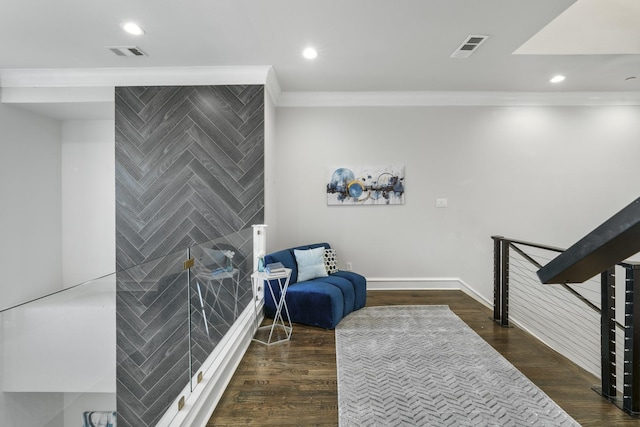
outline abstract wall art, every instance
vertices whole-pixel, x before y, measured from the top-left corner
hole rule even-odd
[[[393,205],[404,204],[405,185],[404,166],[343,166],[339,167],[329,167],[328,172],[328,181],[326,189],[328,205]]]

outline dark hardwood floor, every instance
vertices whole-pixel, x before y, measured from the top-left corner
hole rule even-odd
[[[334,331],[295,324],[291,341],[269,347],[252,342],[222,398],[209,421],[208,426],[336,426],[338,422],[337,387]],[[369,291],[367,306],[396,305],[447,305],[476,332],[537,385],[583,426],[640,426],[640,419],[632,418],[594,392],[591,387],[598,385],[599,380],[518,328],[502,328],[491,320],[492,311],[460,291]]]

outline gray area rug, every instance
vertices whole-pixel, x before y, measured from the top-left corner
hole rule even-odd
[[[471,329],[446,306],[389,306],[385,307],[368,307],[348,315],[335,329],[338,382],[339,425],[343,427],[355,426],[580,426],[570,416]]]

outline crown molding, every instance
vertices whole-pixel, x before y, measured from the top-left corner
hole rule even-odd
[[[640,92],[474,92],[435,91],[431,92],[282,92],[278,98],[277,107],[408,107],[431,106],[577,106],[640,105]]]
[[[273,66],[220,66],[216,67],[161,67],[115,68],[29,69],[0,69],[0,88],[6,94],[10,89],[57,88],[99,88],[121,86],[182,85],[212,85],[257,84],[265,85],[266,91],[277,107],[408,107],[431,106],[579,106],[640,105],[640,92],[507,92],[467,91],[365,92],[283,92]]]
[[[1,88],[0,97],[0,102],[9,104],[14,103],[21,103],[25,104],[34,103],[95,103],[114,103],[114,88],[107,86],[97,87],[5,87]]]
[[[272,70],[272,66],[226,66],[222,67],[152,67],[130,68],[94,68],[54,69],[0,69],[0,88],[80,87],[178,85],[212,85],[253,84],[266,84],[268,75]]]
[[[274,69],[270,66],[266,76],[265,88],[267,93],[270,97],[274,104],[277,105],[278,100],[282,92],[281,88]]]

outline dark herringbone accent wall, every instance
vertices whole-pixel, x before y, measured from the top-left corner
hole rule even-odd
[[[116,89],[116,257],[118,273],[117,322],[118,365],[117,372],[118,426],[153,426],[190,380],[190,356],[194,365],[199,366],[250,301],[249,262],[238,262],[250,258],[250,225],[263,222],[264,192],[264,97],[263,86],[236,86],[156,87],[125,87]],[[240,270],[240,284],[235,289],[232,281],[224,280],[218,288],[199,283],[206,310],[194,292],[199,287],[181,268],[188,247],[213,240],[232,247],[237,254],[235,267]],[[190,326],[187,319],[190,311],[196,324]],[[209,323],[204,327],[203,311]],[[189,343],[190,327],[193,339]]]

